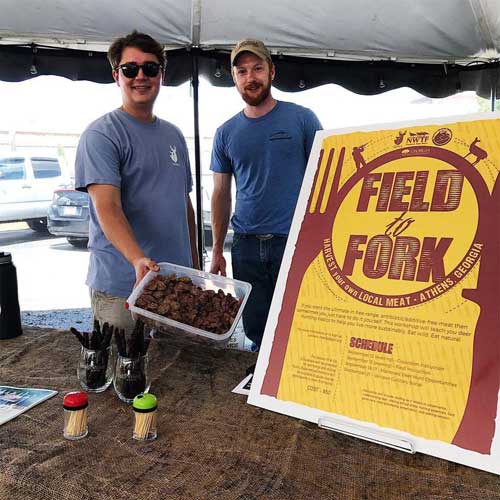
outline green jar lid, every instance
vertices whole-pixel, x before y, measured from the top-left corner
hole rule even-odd
[[[154,411],[157,407],[157,398],[152,394],[148,393],[144,393],[136,396],[133,401],[133,407],[135,411],[142,412],[149,412]]]

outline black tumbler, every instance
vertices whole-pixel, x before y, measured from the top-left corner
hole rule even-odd
[[[12,262],[11,254],[6,252],[0,252],[0,340],[5,339],[13,338],[22,334],[19,302],[18,299],[18,292],[16,268]]]

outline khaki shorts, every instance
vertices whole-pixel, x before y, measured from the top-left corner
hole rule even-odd
[[[130,312],[125,307],[126,299],[110,295],[106,293],[90,289],[92,311],[94,320],[98,320],[101,325],[107,322],[108,324],[120,329],[124,329],[126,334],[129,334],[133,331],[135,323]]]

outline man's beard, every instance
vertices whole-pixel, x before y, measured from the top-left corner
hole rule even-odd
[[[271,80],[266,86],[262,85],[260,87],[260,92],[256,95],[248,95],[244,90],[241,94],[242,98],[248,105],[253,106],[257,106],[261,104],[265,99],[267,99],[270,94],[271,86]]]

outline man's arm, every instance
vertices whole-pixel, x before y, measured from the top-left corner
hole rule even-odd
[[[90,184],[87,189],[95,209],[101,227],[107,239],[125,258],[134,268],[136,277],[134,288],[149,270],[158,271],[159,268],[155,261],[145,256],[138,244],[128,221],[122,209],[120,191],[117,187],[105,184]]]
[[[200,269],[199,257],[198,256],[196,240],[197,240],[196,233],[195,215],[191,200],[189,196],[187,196],[187,215],[189,231],[191,252],[192,256],[193,267],[196,269]]]
[[[322,130],[323,128],[319,120],[313,111],[307,110],[306,118],[304,122],[304,141],[306,156],[309,157],[312,147],[314,140],[315,135],[317,130]]]
[[[231,184],[232,174],[214,172],[213,177],[214,183],[214,187],[211,200],[211,218],[213,237],[212,259],[210,272],[226,276],[226,262],[223,255],[224,241],[227,233],[231,211]]]

